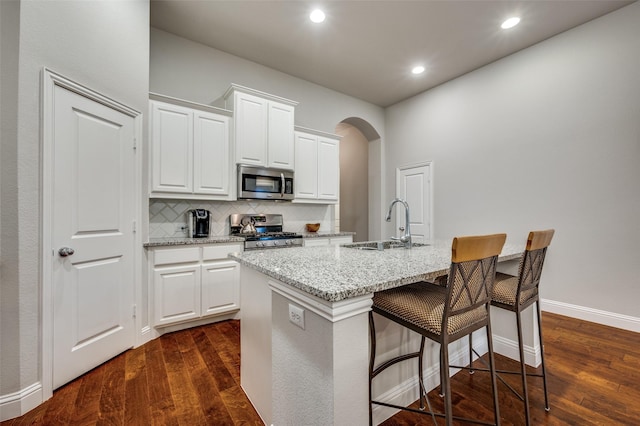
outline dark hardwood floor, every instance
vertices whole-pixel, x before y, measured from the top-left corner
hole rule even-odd
[[[52,398],[22,417],[3,422],[0,426],[37,425],[257,425],[262,423],[239,386],[239,321],[225,321],[165,335],[143,346],[126,352],[57,390]],[[612,328],[551,314],[543,313],[543,321],[551,410],[547,413],[544,409],[541,379],[531,378],[529,382],[533,425],[640,425],[640,334]],[[479,373],[471,375],[462,370],[452,381],[454,412],[465,416],[492,419],[488,374]],[[502,425],[524,425],[522,403],[503,386],[499,385]],[[384,422],[383,426],[418,425],[433,425],[432,418],[403,412]],[[514,368],[518,365],[505,357],[496,356],[499,368]],[[429,396],[436,407],[442,402],[433,390]],[[518,377],[507,377],[510,383],[518,385]]]

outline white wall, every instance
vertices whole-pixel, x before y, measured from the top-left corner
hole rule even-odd
[[[11,80],[18,92],[13,105],[6,105],[3,90],[2,109],[12,108],[16,113],[15,137],[6,141],[9,145],[5,151],[5,135],[3,130],[2,181],[2,308],[0,315],[2,330],[0,337],[0,397],[20,391],[40,381],[40,302],[41,213],[40,100],[41,73],[44,66],[75,80],[140,111],[146,112],[148,99],[149,3],[145,0],[121,2],[105,1],[77,1],[40,1],[2,2],[2,47],[3,72],[5,53],[19,61],[15,64],[16,76]],[[5,2],[19,8],[19,13],[11,14],[15,27],[12,33],[20,42],[12,45],[10,52],[5,52]],[[3,86],[7,77],[2,73]],[[10,175],[5,182],[5,173]]]
[[[556,234],[549,250],[541,288],[543,298],[584,308],[596,317],[606,312],[631,317],[637,328],[639,319],[640,281],[637,267],[640,256],[640,166],[640,2],[573,29],[387,109],[386,122],[387,141],[386,152],[387,199],[393,196],[395,167],[427,160],[434,161],[435,238],[450,239],[456,235],[507,231],[511,243],[524,243],[529,229],[556,228]]]
[[[16,2],[0,2],[0,153],[0,315],[0,396],[6,386],[16,386],[19,379],[14,370],[19,363],[20,351],[15,342],[19,342],[18,312],[19,288],[16,284],[17,280],[17,268],[11,266],[17,262],[17,253],[14,245],[17,239],[17,232],[15,226],[17,211],[17,153],[17,118],[16,107],[17,103],[18,61],[17,47],[18,43],[20,3]],[[13,370],[3,368],[4,364],[14,366]]]

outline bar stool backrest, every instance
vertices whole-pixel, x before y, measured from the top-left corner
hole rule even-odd
[[[541,231],[531,231],[528,236],[527,245],[519,266],[519,274],[518,287],[515,300],[521,305],[531,301],[533,299],[537,300],[539,283],[546,254],[547,248],[550,244],[555,231],[552,229]]]
[[[461,315],[460,322],[469,323],[470,318],[462,314],[468,313],[474,318],[469,325],[478,326],[488,318],[488,307],[490,303],[495,278],[497,258],[501,251],[506,239],[506,234],[495,234],[483,236],[455,237],[452,244],[452,261],[447,285],[448,291],[443,313],[442,332],[457,328],[450,323],[456,316]],[[458,330],[460,334],[464,334],[465,330]],[[487,311],[479,311],[484,306]]]

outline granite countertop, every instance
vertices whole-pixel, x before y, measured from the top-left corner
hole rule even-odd
[[[213,236],[206,238],[194,238],[178,237],[156,238],[150,238],[148,242],[143,244],[144,248],[166,246],[189,245],[215,244],[234,243],[243,243],[244,239],[243,238],[228,236]]]
[[[371,250],[361,250],[340,246],[318,247],[286,248],[275,250],[257,250],[240,253],[231,253],[230,257],[249,267],[302,291],[325,300],[334,302],[424,280],[432,281],[437,277],[449,273],[451,258],[451,241],[437,241],[430,245],[408,249],[400,248],[387,249],[383,251]],[[499,259],[504,261],[520,258],[523,247],[506,244]]]
[[[144,248],[165,246],[186,245],[219,244],[228,243],[244,242],[244,238],[235,236],[222,235],[224,236],[211,236],[207,238],[166,237],[164,238],[150,238],[149,241],[143,244]],[[303,232],[299,234],[305,238],[332,237],[347,236],[351,236],[355,235],[355,232],[317,232],[315,233]]]

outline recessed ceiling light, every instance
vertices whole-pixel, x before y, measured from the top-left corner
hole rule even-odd
[[[425,71],[425,67],[420,65],[418,66],[413,67],[411,72],[414,74],[421,74]]]
[[[518,17],[511,17],[506,20],[501,24],[501,28],[503,29],[507,29],[511,28],[515,26],[520,22],[520,18]]]
[[[316,9],[311,12],[310,16],[310,20],[315,23],[320,23],[324,21],[325,19],[325,14],[322,10],[318,9]]]

